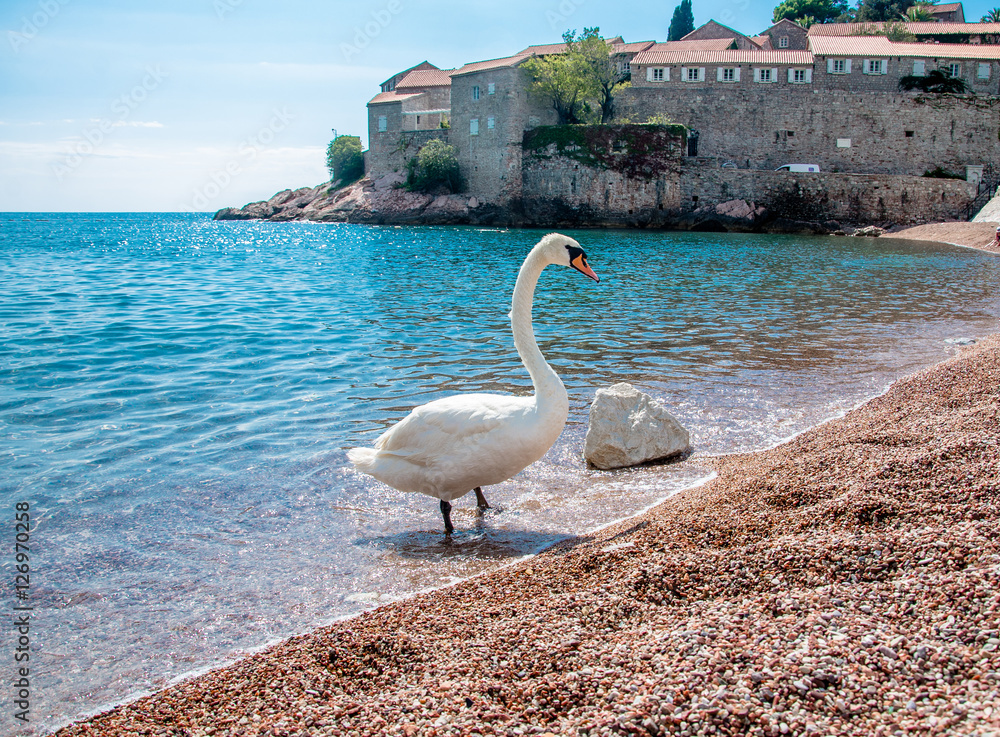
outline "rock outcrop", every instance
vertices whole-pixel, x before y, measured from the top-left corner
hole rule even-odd
[[[260,219],[275,222],[302,221],[367,223],[376,224],[468,224],[493,223],[505,215],[497,207],[483,207],[475,197],[442,193],[428,194],[408,191],[403,186],[405,176],[393,173],[373,180],[367,177],[344,188],[335,189],[329,184],[279,192],[267,201],[251,203],[241,208],[223,208],[215,214],[214,220],[239,220]]]
[[[588,429],[585,442],[584,457],[591,465],[603,470],[626,467],[681,455],[690,450],[690,435],[661,403],[627,383],[618,383],[609,388],[598,390],[591,408]]]

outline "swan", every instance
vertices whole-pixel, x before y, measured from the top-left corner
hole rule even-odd
[[[510,316],[515,347],[531,378],[535,394],[527,397],[480,393],[449,396],[414,408],[409,415],[378,437],[373,448],[353,448],[346,453],[355,468],[400,491],[421,493],[439,499],[446,535],[452,534],[451,502],[473,490],[480,510],[490,508],[480,487],[505,481],[542,457],[560,435],[568,416],[568,397],[564,385],[539,350],[533,333],[531,311],[535,286],[543,269],[550,264],[570,267],[599,282],[577,240],[555,233],[547,235],[532,248],[521,266],[513,292]]]

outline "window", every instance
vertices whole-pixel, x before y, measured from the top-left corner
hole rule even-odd
[[[864,67],[864,73],[871,75],[880,75],[886,73],[886,60],[870,60],[865,60]]]
[[[685,67],[681,67],[681,79],[686,82],[694,82],[703,81],[705,78],[705,69],[701,67],[697,68]]]
[[[479,134],[479,120],[476,118],[470,120],[470,135],[475,136]]]
[[[495,94],[495,83],[492,83],[492,82],[488,84],[488,94],[491,95]]]
[[[811,69],[790,69],[788,75],[788,80],[790,83],[799,84],[811,83]]]
[[[951,63],[944,65],[944,70],[952,77],[961,77],[961,63]]]
[[[762,83],[769,83],[775,81],[774,70],[769,68],[767,69],[755,69],[755,81]]]
[[[472,86],[472,100],[480,100],[480,86]]]
[[[652,70],[652,81],[656,82],[660,82],[664,81],[664,68],[656,68]]]
[[[989,79],[991,70],[991,64],[987,62],[983,63],[979,63],[978,66],[977,79]]]
[[[383,116],[378,116],[378,131],[383,132],[387,131],[387,116],[381,115]]]
[[[495,129],[495,118],[493,117],[488,117],[487,122],[487,128],[491,130]]]
[[[914,137],[914,131],[910,130],[906,130],[905,132],[904,130],[905,137],[910,138]]]
[[[783,36],[778,38],[778,47],[783,49],[788,48],[789,40],[787,36]]]
[[[732,68],[726,68],[722,70],[722,76],[720,81],[729,82],[736,81],[735,76],[736,69]]]
[[[926,62],[923,60],[915,60],[913,63],[913,76],[925,76],[926,72]]]
[[[416,118],[416,124],[419,125],[420,123],[420,115],[417,115]]]
[[[851,71],[850,59],[828,59],[828,73],[835,74],[849,74]]]

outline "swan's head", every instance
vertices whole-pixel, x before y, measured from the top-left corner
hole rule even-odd
[[[549,263],[571,267],[598,282],[600,281],[599,277],[590,267],[587,261],[587,256],[576,240],[558,233],[552,233],[544,237],[535,248],[542,251]]]

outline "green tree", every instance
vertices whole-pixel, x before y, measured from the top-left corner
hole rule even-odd
[[[917,38],[908,28],[905,23],[893,20],[883,23],[873,23],[869,25],[863,26],[851,32],[851,35],[860,36],[886,36],[890,41],[897,42],[916,42]]]
[[[856,15],[857,22],[878,22],[893,21],[903,16],[912,4],[912,0],[859,0]]]
[[[676,5],[669,27],[667,41],[674,41],[679,40],[694,30],[695,27],[691,0],[682,0],[677,7]]]
[[[609,124],[615,117],[615,104],[614,95],[617,90],[629,84],[630,74],[622,58],[615,54],[612,46],[600,36],[598,27],[585,28],[580,39],[574,39],[575,31],[563,37],[568,41],[568,55],[576,57],[578,71],[588,80],[592,92],[596,91],[596,101],[601,110],[601,124]]]
[[[331,181],[339,180],[343,186],[361,178],[364,174],[364,160],[362,152],[360,137],[347,135],[337,136],[328,146],[326,163],[331,175]]]
[[[812,18],[812,23],[824,23],[832,21],[847,11],[848,7],[846,0],[784,0],[773,10],[773,22],[776,23],[786,18],[798,22],[802,19]],[[799,23],[806,27],[804,23]]]
[[[987,23],[1000,23],[1000,7],[996,7],[987,12],[982,18],[980,22]]]
[[[462,186],[460,171],[455,148],[438,139],[434,139],[421,147],[416,157],[408,161],[408,174],[406,186],[412,191],[429,191],[442,187],[451,192],[459,192]]]
[[[920,2],[918,1],[906,10],[906,12],[902,15],[902,19],[907,22],[932,22],[934,19],[934,15],[930,12],[930,8],[933,7],[933,3],[927,2]]]
[[[585,68],[581,53],[572,53],[575,38],[575,31],[568,31],[562,36],[567,44],[567,52],[531,58],[522,65],[531,77],[531,92],[550,100],[557,114],[559,124],[574,124],[583,122],[587,101],[597,96],[597,87]]]

